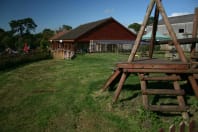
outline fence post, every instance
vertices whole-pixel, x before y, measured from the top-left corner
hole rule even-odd
[[[189,132],[195,132],[195,129],[194,131],[195,127],[195,122],[196,121],[192,120],[189,125]]]
[[[175,125],[171,125],[169,128],[169,132],[176,132],[175,129],[176,131]]]
[[[188,128],[188,132],[198,132],[198,128],[196,128],[196,124],[195,120],[192,120],[189,124]],[[185,132],[185,128],[187,125],[186,126],[184,122],[182,122],[179,124],[179,128],[178,132]],[[169,132],[176,132],[176,128],[174,124],[172,124],[169,128]],[[165,132],[164,128],[160,128],[159,131],[160,132]]]
[[[160,127],[159,132],[165,132],[163,128],[161,128]]]
[[[179,132],[185,132],[185,123],[183,122],[182,121],[179,125]]]

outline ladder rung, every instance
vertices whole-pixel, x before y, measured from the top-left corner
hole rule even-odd
[[[165,95],[163,94],[168,95],[184,95],[185,94],[184,90],[180,90],[166,89],[145,89],[147,90],[142,90],[142,94],[147,95]]]
[[[197,79],[198,79],[198,74],[193,74],[194,78]]]
[[[145,76],[140,79],[142,80],[155,81],[167,81],[171,80],[176,81],[177,80],[181,80],[180,76],[165,76],[155,77],[151,77],[147,76],[149,77]]]
[[[183,112],[187,111],[188,107],[186,106],[182,107],[177,105],[162,105],[164,106],[160,105],[161,106],[155,105],[150,105],[148,108],[149,110],[154,111],[170,112]]]
[[[198,59],[198,56],[191,56],[191,59]]]
[[[198,64],[198,62],[196,61],[192,61],[191,64]]]

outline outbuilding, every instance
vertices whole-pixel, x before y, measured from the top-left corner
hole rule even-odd
[[[132,32],[113,18],[111,17],[109,18],[108,18],[92,22],[91,22],[81,25],[74,29],[68,32],[62,33],[59,34],[61,35],[55,35],[58,37],[51,37],[54,38],[50,40],[51,44],[51,50],[55,58],[65,58],[63,59],[72,58],[76,53],[89,52],[109,52],[116,51],[122,49],[127,49],[127,48],[126,44],[130,50],[133,43],[136,38],[136,34]]]

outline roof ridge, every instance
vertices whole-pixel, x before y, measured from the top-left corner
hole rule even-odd
[[[168,18],[181,17],[190,16],[195,14],[191,13],[189,14],[180,15],[174,16],[169,16]]]
[[[109,18],[99,19],[101,20],[92,21],[82,24],[80,24],[77,28],[81,26],[92,24],[104,21],[104,22],[110,19],[112,19],[112,17],[107,17]]]
[[[84,34],[90,31],[98,26],[99,26],[104,23],[114,18],[110,17],[109,17],[107,18],[102,19],[92,22],[90,22],[80,25],[77,27],[73,29],[67,34],[63,35],[60,37],[58,38],[60,39],[64,39],[67,35],[67,38],[72,39],[76,39],[80,37]]]
[[[185,14],[187,15],[182,15],[178,16],[168,17],[168,19],[171,24],[180,23],[190,22],[193,21],[194,14]],[[162,19],[161,18],[158,22],[158,25],[163,25],[164,24],[164,20]]]

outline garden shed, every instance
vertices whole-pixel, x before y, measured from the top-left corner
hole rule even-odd
[[[89,52],[113,52],[117,51],[121,49],[126,49],[127,45],[130,50],[133,43],[136,38],[136,34],[127,29],[127,28],[114,19],[115,18],[109,17],[111,18],[107,18],[100,20],[96,21],[87,23],[79,26],[76,28],[68,32],[66,32],[57,37],[54,37],[54,38],[50,40],[51,44],[52,54],[53,52],[54,57],[59,56],[59,58],[65,58],[63,59],[72,58],[76,53]]]

